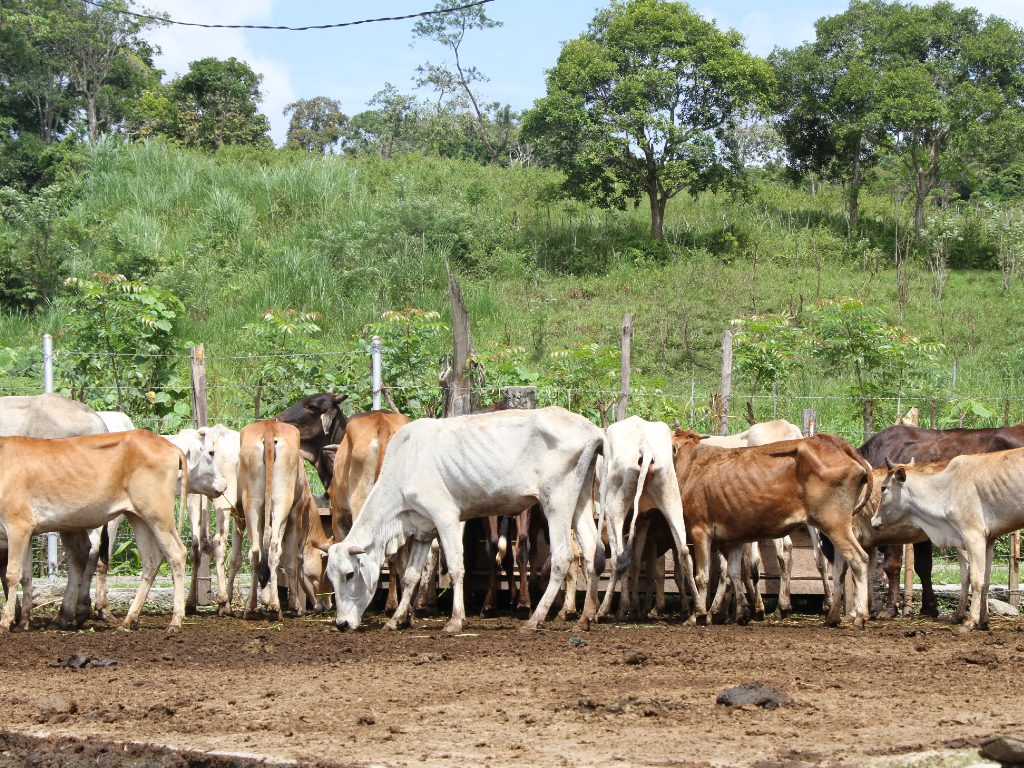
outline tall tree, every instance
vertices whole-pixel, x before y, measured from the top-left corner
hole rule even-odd
[[[856,235],[859,223],[859,194],[865,174],[877,161],[886,136],[878,106],[878,78],[888,69],[887,48],[882,39],[892,5],[854,0],[845,13],[819,19],[815,26],[815,40],[790,51],[777,51],[771,56],[779,82],[777,108],[781,117],[779,126],[787,148],[791,168],[798,173],[809,172],[847,180],[849,231]]]
[[[386,158],[400,152],[420,148],[421,106],[414,96],[401,94],[393,84],[385,82],[385,87],[371,98],[369,105],[374,108],[357,114],[350,120],[344,132],[343,143],[345,150],[352,153],[374,153]]]
[[[496,102],[486,102],[475,88],[478,83],[485,82],[489,79],[474,66],[467,65],[463,60],[462,48],[467,31],[492,29],[502,26],[502,22],[489,18],[481,5],[420,18],[414,26],[413,33],[416,38],[432,40],[446,47],[451,53],[453,61],[440,64],[427,62],[417,68],[417,86],[430,86],[437,94],[437,108],[440,113],[446,106],[468,107],[475,119],[474,125],[477,137],[483,143],[493,164],[501,163],[505,157],[513,136],[514,122],[510,107]],[[445,10],[461,4],[460,0],[448,0],[435,5],[435,10]]]
[[[286,148],[296,148],[322,155],[339,142],[349,118],[342,111],[339,101],[326,97],[320,96],[308,99],[300,99],[287,105],[283,111],[284,115],[291,115],[286,141]]]
[[[269,144],[269,122],[258,108],[262,78],[245,63],[233,57],[226,60],[209,57],[189,63],[189,71],[171,84],[171,98],[177,109],[177,137],[187,145],[215,148],[228,144]]]
[[[734,31],[723,32],[682,3],[663,0],[615,0],[595,17],[586,33],[565,45],[554,68],[548,72],[547,93],[523,119],[523,138],[536,141],[566,174],[565,190],[572,196],[619,208],[647,196],[650,207],[652,236],[662,238],[666,202],[685,189],[695,193],[722,185],[741,168],[729,133],[734,123],[767,101],[775,83],[772,69],[765,61],[744,52],[742,35]]]

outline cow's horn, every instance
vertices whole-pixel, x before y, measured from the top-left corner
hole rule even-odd
[[[894,469],[894,465],[891,461],[888,456],[886,456],[885,461],[887,469],[890,471]]]
[[[357,545],[350,545],[348,548],[348,553],[351,555],[357,555],[365,553],[365,549]]]
[[[330,545],[328,544],[323,544],[318,546],[318,548],[324,555],[329,554],[329,549]]]

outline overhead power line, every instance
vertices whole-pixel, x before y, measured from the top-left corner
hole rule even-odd
[[[296,27],[279,25],[227,24],[214,24],[179,21],[156,15],[138,13],[93,0],[83,0],[90,6],[147,20],[159,21],[173,25],[206,28],[302,31],[339,28],[372,23],[413,19],[465,10],[492,2],[495,0],[479,0],[450,8],[420,12],[406,15],[374,18],[353,21]]]

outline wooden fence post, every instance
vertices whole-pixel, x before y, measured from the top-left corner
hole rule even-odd
[[[866,442],[873,435],[873,401],[869,398],[863,399],[863,441]]]
[[[812,408],[804,408],[802,414],[802,432],[805,437],[813,436],[816,432],[816,409]]]
[[[915,563],[914,548],[912,544],[906,544],[904,547],[903,557],[904,563],[904,595],[903,599],[904,615],[911,615],[913,604],[913,583]]]
[[[207,427],[207,381],[205,363],[205,351],[203,343],[190,348],[190,372],[192,396],[192,417],[195,428]],[[210,559],[209,554],[200,549],[199,563],[193,562],[192,566],[197,572],[197,604],[204,606],[211,604],[211,592]],[[200,503],[204,505],[204,512],[208,510],[210,500],[200,496]],[[208,514],[200,514],[200,520],[205,523],[208,519]],[[188,508],[178,511],[182,515],[189,515]],[[187,500],[186,504],[192,504],[191,500]]]
[[[620,421],[626,418],[630,388],[631,369],[630,365],[631,349],[631,339],[633,331],[633,315],[628,313],[623,316],[621,330],[620,363],[620,380],[619,397],[616,412],[616,421]]]
[[[448,270],[448,285],[452,316],[453,350],[449,367],[443,374],[442,388],[444,389],[444,416],[448,417],[470,414],[472,410],[472,378],[467,368],[468,362],[473,353],[470,331],[470,322],[457,277]],[[448,267],[446,259],[446,271]]]
[[[729,426],[728,421],[730,408],[732,361],[732,331],[728,329],[723,332],[722,343],[721,382],[721,408],[719,420],[719,434],[725,436],[729,434]]]

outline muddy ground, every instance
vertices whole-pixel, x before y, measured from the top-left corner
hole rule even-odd
[[[693,628],[678,624],[603,625],[586,634],[557,621],[537,633],[522,634],[513,618],[471,619],[464,636],[445,637],[440,620],[421,620],[416,629],[392,634],[375,622],[357,633],[341,634],[324,618],[287,619],[282,624],[205,616],[188,620],[182,635],[165,635],[166,615],[153,615],[134,633],[94,628],[78,633],[40,630],[0,637],[0,765],[251,765],[252,758],[343,765],[514,766],[900,765],[915,752],[950,749],[969,756],[984,736],[1024,732],[1024,698],[1020,694],[1024,622],[1010,619],[993,620],[994,630],[961,637],[948,623],[919,620],[874,621],[865,632],[825,629],[817,616],[754,625]],[[721,689],[749,681],[765,682],[789,694],[795,703],[775,709],[729,709],[714,703]],[[115,666],[74,670],[50,666],[74,653],[117,660]]]

